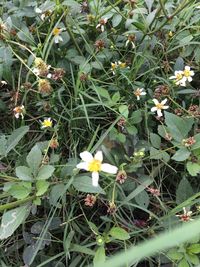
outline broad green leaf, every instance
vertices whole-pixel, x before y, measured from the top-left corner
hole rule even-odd
[[[167,162],[171,159],[170,158],[169,154],[165,151],[159,150],[153,147],[150,147],[150,159],[162,159],[166,162]]]
[[[194,244],[190,245],[187,249],[188,252],[195,254],[199,254],[200,252],[200,244]]]
[[[13,234],[14,232],[19,226],[27,217],[30,211],[30,207],[28,203],[27,205],[22,206],[8,211],[4,213],[2,219],[0,229],[0,239],[2,240],[7,238]]]
[[[138,133],[138,129],[133,125],[131,126],[127,126],[125,127],[127,131],[130,135],[136,135]]]
[[[127,231],[122,228],[118,227],[113,227],[109,232],[108,234],[115,238],[116,239],[123,240],[127,240],[131,237],[130,236],[127,232]]]
[[[190,266],[185,258],[183,259],[178,263],[177,267],[190,267]]]
[[[126,118],[128,118],[129,110],[128,106],[126,105],[121,105],[120,104],[119,109],[120,114],[121,114]]]
[[[183,258],[184,254],[180,252],[179,253],[176,249],[172,249],[168,251],[167,255],[170,259],[174,261],[177,260],[181,260]]]
[[[38,174],[36,178],[38,180],[45,180],[51,177],[55,169],[53,166],[49,165],[43,165],[39,170]]]
[[[112,24],[113,28],[117,27],[120,23],[122,20],[122,16],[120,14],[116,13],[113,17],[112,20]]]
[[[136,196],[135,199],[136,202],[140,207],[145,208],[147,209],[149,205],[149,197],[148,193],[144,190]]]
[[[184,177],[180,182],[177,188],[176,193],[176,203],[179,204],[183,202],[193,195],[194,193],[191,185],[188,180]]]
[[[149,26],[155,17],[157,10],[158,9],[155,9],[151,12],[150,12],[146,18],[146,22],[148,26]]]
[[[31,150],[28,155],[26,159],[27,162],[29,166],[34,174],[35,176],[37,172],[41,163],[42,159],[42,153],[40,149],[39,149],[37,145],[35,145]]]
[[[149,12],[151,11],[152,6],[154,2],[154,0],[145,0],[145,2],[148,8]]]
[[[182,118],[176,115],[165,111],[165,122],[171,134],[174,139],[180,142],[187,136],[193,125],[194,121],[192,118]]]
[[[183,147],[184,148],[181,148],[178,150],[176,152],[173,156],[172,159],[178,161],[184,161],[189,158],[189,157],[191,153],[187,148]]]
[[[9,136],[6,144],[7,146],[6,150],[6,154],[8,154],[11,150],[15,148],[15,147],[24,136],[29,130],[29,127],[27,126],[23,126],[13,131],[11,135]]]
[[[31,169],[25,166],[18,166],[16,169],[16,173],[17,177],[21,180],[28,181],[32,181],[33,179],[31,171]]]
[[[136,124],[141,122],[142,120],[142,114],[140,110],[138,110],[134,111],[131,115],[131,116],[128,120],[129,123],[132,124]]]
[[[190,161],[188,161],[186,165],[187,170],[191,176],[197,176],[198,174],[199,172],[200,174],[200,164],[198,163],[194,163]]]
[[[100,246],[95,253],[94,260],[93,258],[94,267],[96,267],[97,263],[99,265],[100,263],[102,267],[102,263],[103,265],[106,259],[105,250],[106,249],[102,246]]]
[[[58,205],[57,203],[59,198],[62,196],[63,196],[65,187],[64,184],[61,183],[61,184],[54,185],[51,190],[49,198],[49,203],[54,206]]]
[[[95,187],[92,184],[92,178],[88,176],[79,176],[75,178],[73,182],[73,186],[79,191],[81,192],[92,193],[98,193],[105,194],[104,190],[99,186]]]
[[[105,98],[110,101],[111,100],[110,95],[108,91],[109,90],[107,90],[103,88],[97,87],[96,89],[99,95]]]
[[[200,260],[198,256],[193,254],[190,254],[188,255],[191,262],[192,263],[196,266],[200,266],[198,265],[200,262]]]
[[[15,198],[18,199],[23,199],[27,197],[31,192],[31,189],[28,188],[23,186],[24,185],[18,184],[13,185],[11,188],[10,188],[8,192]]]
[[[160,148],[161,140],[160,136],[154,133],[150,133],[150,139],[152,146],[159,149]]]
[[[38,180],[36,183],[36,190],[37,188],[36,196],[40,196],[42,195],[47,191],[50,184],[48,181],[42,180]]]
[[[194,142],[196,143],[191,146],[191,150],[194,150],[200,148],[200,133],[199,133],[195,135],[194,138],[196,142]]]

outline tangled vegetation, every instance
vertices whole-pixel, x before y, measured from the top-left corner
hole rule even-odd
[[[5,267],[52,267],[117,266],[121,267],[136,266],[141,267],[172,266],[185,267],[200,266],[200,229],[199,225],[200,203],[200,97],[200,4],[194,0],[44,0],[5,0],[0,2],[0,124],[0,179],[1,185],[0,266]],[[135,248],[136,254],[122,254],[121,258],[106,264],[118,252],[128,253]],[[157,236],[160,243],[147,243],[156,240]],[[174,228],[174,236],[170,234]]]

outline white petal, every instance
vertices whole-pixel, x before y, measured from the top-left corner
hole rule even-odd
[[[137,100],[140,100],[140,96],[137,96]]]
[[[36,13],[42,13],[42,10],[41,9],[36,7],[35,10]]]
[[[99,173],[97,172],[92,172],[92,185],[96,187],[98,186],[99,177]]]
[[[170,76],[169,79],[176,79],[176,76]]]
[[[95,27],[98,28],[102,25],[100,24],[99,24]]]
[[[152,99],[152,101],[153,101],[155,105],[156,105],[160,102],[156,99]]]
[[[185,66],[185,70],[189,70],[190,72],[190,67],[189,66]]]
[[[97,151],[97,152],[94,156],[95,159],[100,161],[101,163],[103,160],[103,155],[102,151]]]
[[[141,95],[146,95],[148,93],[145,92],[141,92]]]
[[[77,163],[76,168],[86,170],[88,170],[88,163],[86,162],[82,162],[78,164]]]
[[[168,109],[170,107],[168,106],[163,106],[163,109]]]
[[[165,98],[162,102],[161,100],[161,104],[164,104],[162,105],[166,104],[167,100],[167,98]]]
[[[160,109],[158,109],[157,112],[158,117],[164,116],[163,115]]]
[[[190,71],[190,75],[193,76],[194,76],[194,71]]]
[[[192,77],[188,77],[188,81],[191,82],[192,81]]]
[[[87,151],[83,151],[85,152],[80,153],[80,156],[83,161],[88,162],[92,161],[93,159],[93,157],[91,153]]]
[[[104,163],[101,165],[101,171],[102,171],[112,174],[116,174],[118,169],[116,166],[110,164]]]
[[[151,112],[153,112],[157,111],[157,107],[152,107],[151,110]]]

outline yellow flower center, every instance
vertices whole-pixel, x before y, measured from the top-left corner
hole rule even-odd
[[[43,126],[46,127],[52,127],[52,121],[48,120],[44,120],[42,123]]]
[[[121,68],[125,68],[126,67],[126,63],[119,63],[119,67]]]
[[[177,75],[176,73],[176,78],[177,80],[181,80],[183,76],[181,75],[183,74],[178,73]]]
[[[101,169],[101,161],[94,159],[89,163],[88,170],[91,172],[99,172]]]
[[[117,65],[115,63],[111,63],[111,66],[112,70],[116,69]]]
[[[161,103],[157,103],[159,104],[156,104],[157,109],[163,109],[163,106],[165,106]]]
[[[141,95],[141,91],[138,89],[133,93],[137,96],[140,96]]]
[[[190,70],[184,70],[184,76],[186,77],[190,77],[191,75]]]
[[[61,29],[57,28],[54,28],[53,30],[53,34],[54,36],[58,36],[61,32]]]

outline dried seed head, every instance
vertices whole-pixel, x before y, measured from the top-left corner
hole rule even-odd
[[[80,76],[80,81],[84,82],[88,80],[88,74],[84,73],[81,73]]]
[[[182,109],[178,108],[174,110],[174,113],[178,116],[182,116],[184,112],[183,111]]]
[[[59,145],[57,138],[53,138],[50,142],[50,145],[49,145],[52,149],[56,149]]]
[[[125,171],[123,170],[122,170],[118,172],[116,176],[116,181],[120,183],[121,184],[123,184],[127,178],[127,175]]]
[[[113,202],[109,202],[109,206],[107,210],[107,213],[111,214],[111,215],[115,213],[117,209],[115,203]]]
[[[98,52],[99,51],[100,51],[104,49],[105,47],[105,42],[101,39],[98,40],[94,43],[96,44],[94,44]]]
[[[160,196],[160,192],[159,189],[151,188],[151,187],[146,190],[149,192],[154,196]]]
[[[183,139],[182,142],[185,147],[189,147],[196,143],[196,141],[193,135],[192,137],[186,138],[188,139]]]
[[[40,79],[38,83],[38,89],[40,93],[45,94],[50,94],[52,92],[52,88],[50,82],[46,79]]]
[[[54,70],[52,75],[52,79],[58,81],[56,80],[61,80],[63,77],[65,73],[65,70],[62,68],[58,68]]]

